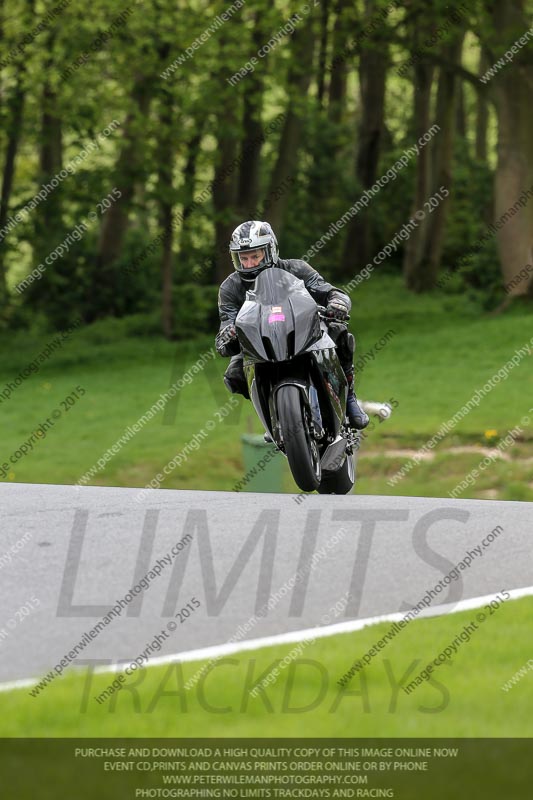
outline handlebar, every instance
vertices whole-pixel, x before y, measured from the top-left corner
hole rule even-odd
[[[338,320],[334,317],[327,316],[326,310],[327,311],[326,307],[317,304],[317,306],[320,318],[325,320],[327,322],[347,322],[350,320],[350,316],[348,314],[344,320]]]

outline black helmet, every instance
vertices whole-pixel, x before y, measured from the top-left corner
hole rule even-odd
[[[278,245],[276,237],[269,223],[262,221],[247,221],[240,224],[232,234],[229,247],[234,267],[244,281],[253,281],[262,270],[276,264],[278,260]],[[253,259],[253,251],[262,251],[263,251],[261,258],[256,264]],[[242,261],[241,257],[246,253],[250,254],[248,265]]]

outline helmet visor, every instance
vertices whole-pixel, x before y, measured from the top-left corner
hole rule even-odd
[[[268,246],[259,248],[234,250],[230,251],[234,267],[238,271],[244,273],[248,273],[252,275],[259,271],[269,264],[268,251]]]

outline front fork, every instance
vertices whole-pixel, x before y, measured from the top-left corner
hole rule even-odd
[[[298,388],[303,397],[304,403],[304,413],[307,413],[311,436],[318,441],[324,436],[324,432],[317,391],[313,385],[309,385],[300,380],[292,378],[282,379],[274,388],[269,398],[271,419],[275,421],[273,433],[278,446],[282,446],[281,432],[278,419],[276,396],[280,387],[287,385],[293,385]]]

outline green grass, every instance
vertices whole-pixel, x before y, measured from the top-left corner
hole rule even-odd
[[[532,315],[522,308],[499,317],[482,316],[465,298],[437,293],[422,297],[407,293],[399,278],[375,275],[354,292],[351,326],[359,343],[356,358],[372,349],[378,339],[392,328],[395,334],[358,375],[358,394],[362,399],[385,401],[394,396],[400,405],[391,418],[370,433],[360,453],[358,493],[445,496],[484,455],[470,454],[459,457],[448,452],[451,446],[466,443],[486,444],[485,430],[494,429],[503,437],[527,412],[533,393],[532,357],[527,357],[437,446],[435,461],[420,465],[394,488],[385,482],[406,460],[386,455],[386,450],[419,447],[474,394],[532,335]],[[0,403],[2,422],[1,465],[78,384],[86,389],[86,395],[61,417],[33,451],[12,466],[4,481],[74,484],[167,388],[213,345],[213,337],[205,336],[190,342],[170,343],[155,336],[123,335],[129,325],[110,319],[80,331],[15,391],[11,399]],[[163,424],[163,412],[150,422],[91,481],[92,485],[145,486],[212,418],[216,425],[199,447],[160,484],[165,488],[231,490],[244,474],[240,436],[245,430],[262,430],[249,403],[244,401],[222,422],[217,422],[215,412],[230,399],[221,380],[227,361],[217,357],[181,392],[172,424]],[[461,496],[533,500],[531,428],[524,431],[524,442],[510,450],[511,462],[492,465],[474,487]],[[0,389],[43,349],[51,334],[39,336],[19,333],[1,337]],[[297,491],[289,475],[285,476],[285,491]]]
[[[357,632],[320,639],[304,648],[259,698],[248,695],[257,680],[280,662],[296,645],[278,646],[233,655],[220,662],[193,689],[185,690],[183,685],[203,667],[203,662],[164,665],[143,670],[128,685],[101,706],[94,700],[113,680],[114,674],[92,674],[73,671],[51,683],[41,695],[33,699],[25,688],[0,694],[0,735],[6,737],[113,737],[117,736],[186,737],[282,737],[287,736],[362,737],[532,737],[533,731],[530,702],[533,673],[528,673],[507,693],[500,688],[531,658],[530,638],[533,598],[505,602],[477,628],[470,641],[463,643],[451,660],[435,669],[432,679],[407,695],[402,689],[450,643],[478,614],[479,609],[412,622],[342,691],[336,682],[389,628],[389,622],[371,626]]]

